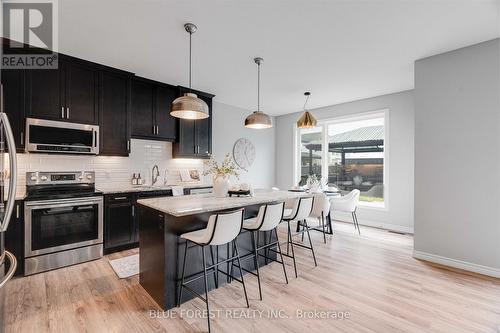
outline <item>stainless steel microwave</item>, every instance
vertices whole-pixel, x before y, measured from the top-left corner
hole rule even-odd
[[[97,155],[99,152],[99,126],[47,120],[28,118],[26,120],[26,152],[33,152],[75,154],[86,154]]]

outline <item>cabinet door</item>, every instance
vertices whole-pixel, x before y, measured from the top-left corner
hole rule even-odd
[[[155,116],[154,114],[155,110],[154,103],[154,85],[148,82],[136,79],[132,80],[131,106],[132,118],[132,136],[141,138],[147,138],[155,136],[154,121]]]
[[[30,69],[26,70],[26,114],[31,117],[53,120],[61,120],[65,117],[64,84],[64,64],[59,61],[59,69]]]
[[[173,101],[177,96],[177,87],[164,86],[158,85],[156,91],[156,124],[158,131],[157,136],[162,139],[170,140],[171,141],[175,141],[176,137],[176,118],[170,115],[171,107]]]
[[[100,130],[100,154],[107,155],[124,156],[128,156],[129,150],[129,112],[130,80],[128,76],[117,74],[111,72],[103,71],[100,75],[100,114],[99,118]]]
[[[76,61],[68,61],[65,66],[66,92],[66,119],[72,122],[88,124],[98,124],[98,71],[94,66]]]
[[[196,129],[195,132],[197,148],[197,152],[196,152],[199,157],[210,157],[212,153],[212,99],[202,96],[198,97],[202,99],[208,104],[209,108],[210,117],[205,119],[197,120],[195,125]]]
[[[18,262],[17,269],[15,275],[24,275],[24,234],[23,201],[16,201],[10,223],[8,228],[5,234],[5,249],[12,253],[16,258]]]
[[[178,140],[174,146],[174,157],[193,157],[196,153],[197,147],[195,137],[195,120],[179,119]]]
[[[5,69],[1,71],[1,76],[4,98],[4,109],[8,116],[11,127],[14,135],[16,147],[19,153],[24,151],[25,123],[24,92],[24,80],[25,70]]]
[[[119,246],[126,245],[136,242],[136,228],[133,215],[133,203],[129,201],[121,203],[110,203],[107,205],[105,223],[106,227],[105,234],[105,248],[107,249]]]

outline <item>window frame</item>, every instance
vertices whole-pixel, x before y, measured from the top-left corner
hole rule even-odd
[[[380,117],[384,117],[384,155],[383,174],[384,196],[383,206],[374,206],[364,202],[360,201],[359,205],[364,208],[368,209],[388,211],[389,207],[389,156],[390,146],[389,139],[389,108],[344,115],[330,118],[318,119],[317,127],[321,127],[322,139],[322,162],[321,170],[322,175],[328,175],[328,160],[327,156],[328,152],[325,148],[328,144],[327,139],[328,125],[355,121],[366,120]],[[298,128],[295,121],[293,125],[294,159],[293,175],[292,184],[295,185],[300,176],[301,171],[300,170],[301,157],[300,145],[301,137],[300,133],[301,129]]]

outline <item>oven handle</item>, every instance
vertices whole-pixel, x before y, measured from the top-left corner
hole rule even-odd
[[[46,206],[55,207],[64,207],[72,205],[85,205],[97,203],[103,203],[103,197],[86,197],[88,198],[70,199],[59,199],[51,200],[29,201],[25,202],[25,207],[48,207]]]

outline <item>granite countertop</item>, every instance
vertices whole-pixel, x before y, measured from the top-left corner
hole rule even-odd
[[[100,185],[96,186],[96,190],[103,192],[104,194],[127,193],[146,192],[151,191],[155,191],[170,190],[174,187],[179,187],[191,189],[198,188],[207,188],[213,186],[210,184],[188,184],[184,185],[170,185],[154,187],[146,185],[142,185],[134,186],[133,185],[127,186],[102,186]]]
[[[170,215],[178,217],[207,212],[222,210],[266,203],[276,201],[296,198],[310,195],[306,193],[284,191],[262,190],[256,190],[254,197],[234,197],[218,198],[211,194],[199,194],[187,196],[171,197],[164,197],[138,200],[138,203]]]

